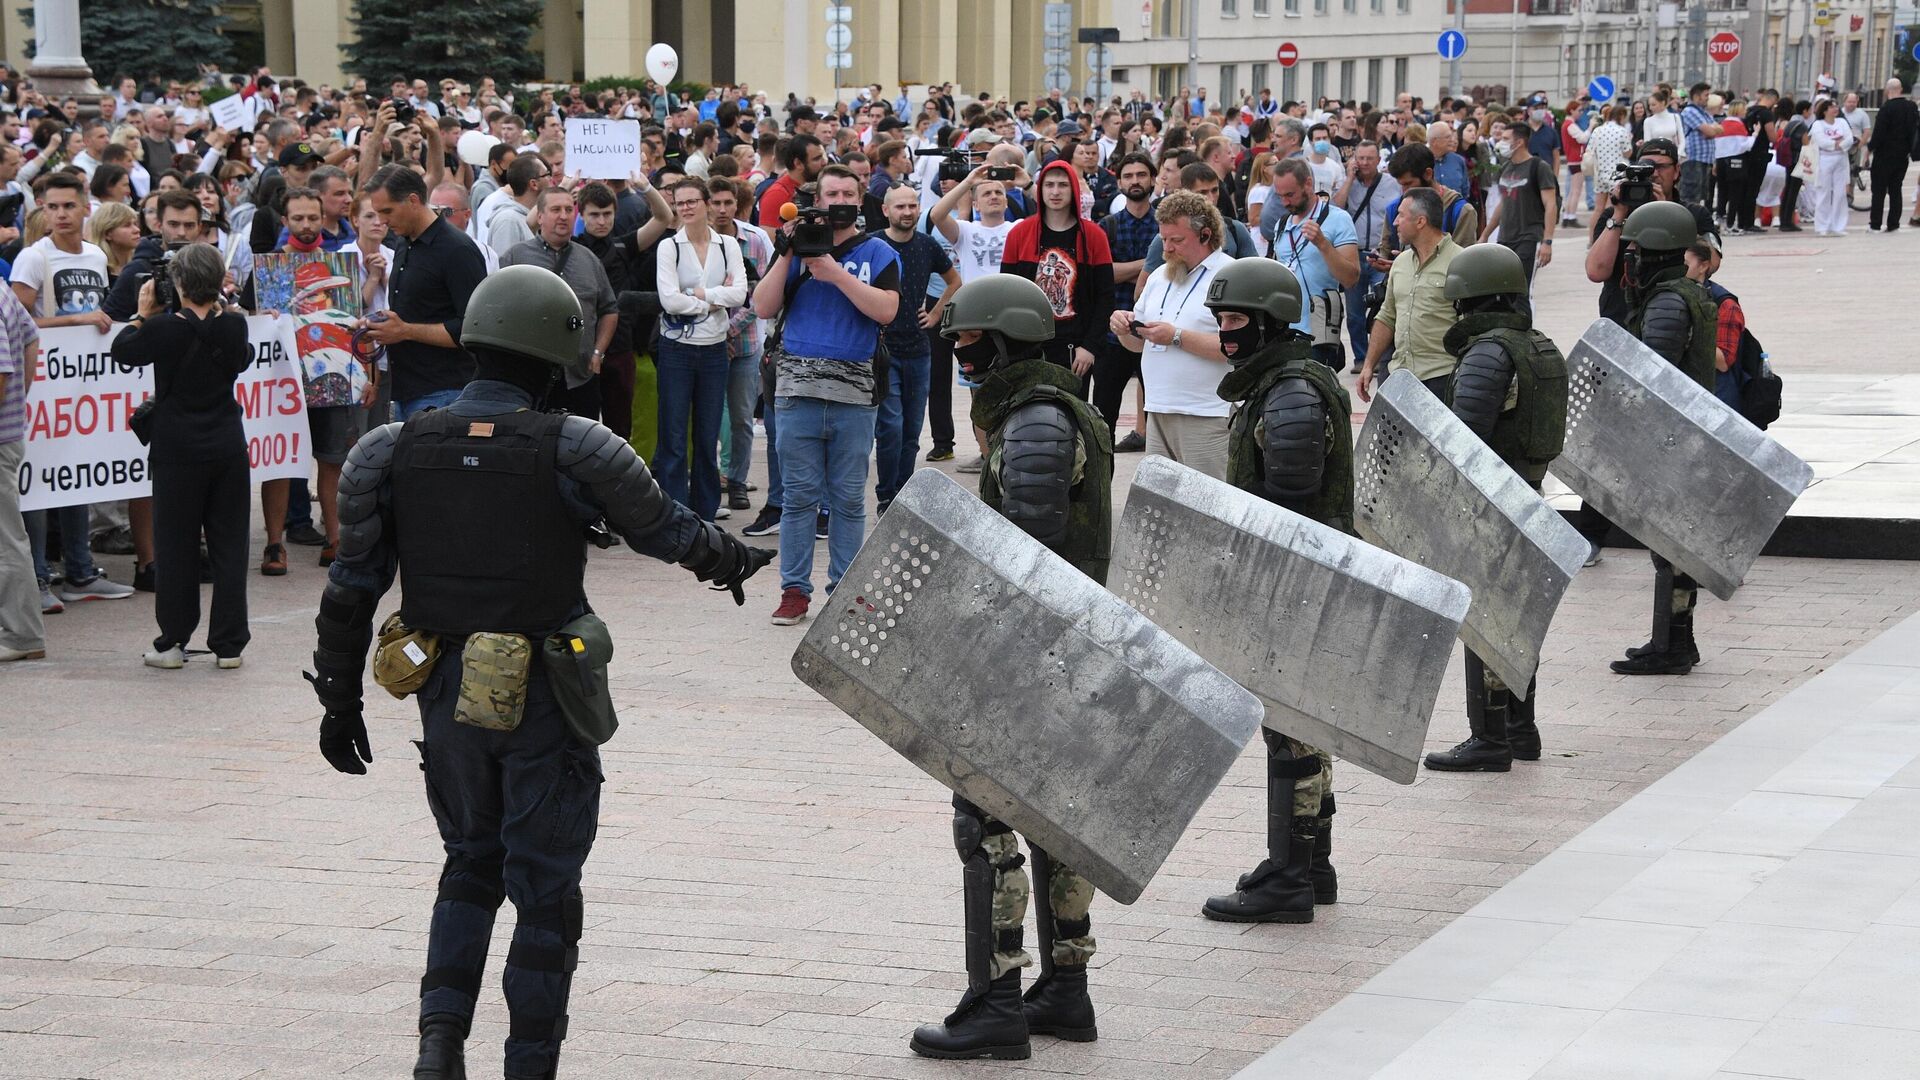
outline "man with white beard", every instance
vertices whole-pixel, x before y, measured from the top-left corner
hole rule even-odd
[[[1114,311],[1109,327],[1124,348],[1141,353],[1141,378],[1145,391],[1147,418],[1147,453],[1164,455],[1219,480],[1226,477],[1230,404],[1218,395],[1218,385],[1229,369],[1220,345],[1218,324],[1205,302],[1213,276],[1233,260],[1221,251],[1226,226],[1213,202],[1195,192],[1179,191],[1164,197],[1156,211],[1165,262],[1150,276],[1132,311]]]

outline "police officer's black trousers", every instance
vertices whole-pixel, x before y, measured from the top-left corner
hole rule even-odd
[[[931,434],[933,448],[950,451],[954,449],[956,436],[953,415],[953,392],[955,377],[952,342],[941,335],[937,327],[924,330],[929,346],[931,358],[928,397],[928,426]],[[929,310],[935,301],[928,300]]]
[[[579,743],[567,732],[536,655],[523,720],[514,732],[488,730],[455,722],[462,654],[457,646],[445,652],[419,695],[425,737],[419,744],[429,801],[447,853],[431,924],[426,975],[422,982],[421,1016],[453,1015],[470,1021],[483,975],[495,913],[504,898],[514,903],[517,921],[502,983],[512,1023],[504,1054],[507,1076],[541,1077],[551,1073],[566,1031],[566,1010],[583,916],[580,886],[582,868],[596,834],[602,775],[596,748]]]

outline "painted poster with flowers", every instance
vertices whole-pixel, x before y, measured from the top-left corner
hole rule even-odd
[[[307,407],[316,408],[360,405],[366,401],[372,381],[367,363],[353,350],[352,326],[364,313],[363,292],[364,272],[354,252],[267,253],[254,258],[255,299],[261,312],[275,312],[295,320],[295,342],[302,369]]]

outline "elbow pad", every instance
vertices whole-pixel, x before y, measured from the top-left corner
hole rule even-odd
[[[1685,301],[1673,292],[1660,292],[1651,297],[1645,307],[1642,321],[1641,341],[1670,363],[1679,366],[1683,364],[1694,329],[1690,311]]]
[[[1077,436],[1072,418],[1059,406],[1044,402],[1033,402],[1014,410],[1003,425],[998,477],[1002,493],[1002,515],[1043,544],[1053,548],[1066,540]]]
[[[1281,380],[1269,391],[1262,406],[1261,439],[1266,497],[1284,504],[1312,498],[1321,492],[1327,453],[1327,410],[1319,392],[1304,378],[1294,377]]]
[[[696,541],[697,517],[667,497],[641,458],[626,441],[601,424],[583,417],[566,416],[557,440],[556,459],[561,472],[582,486],[604,513],[609,526],[637,551],[654,555],[664,547],[673,561],[680,561]]]
[[[1503,409],[1515,372],[1514,364],[1504,348],[1490,339],[1475,343],[1462,357],[1454,376],[1451,407],[1454,414],[1484,441],[1490,439],[1496,422]]]

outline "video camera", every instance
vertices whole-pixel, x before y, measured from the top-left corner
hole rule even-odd
[[[1654,200],[1654,175],[1656,167],[1651,161],[1623,161],[1616,165],[1612,178],[1614,200],[1626,206],[1631,211]]]
[[[969,176],[975,166],[966,150],[957,148],[953,149],[941,149],[936,147],[915,150],[915,157],[938,156],[943,158],[936,177],[940,181],[952,181],[956,183],[963,181]]]
[[[802,259],[831,254],[834,246],[833,241],[834,227],[827,207],[808,205],[803,207],[796,207],[795,223],[788,247],[794,257]]]

